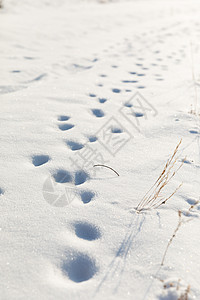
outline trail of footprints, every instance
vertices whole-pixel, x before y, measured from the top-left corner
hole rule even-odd
[[[136,58],[137,62],[135,64],[137,71],[134,70],[127,73],[127,78],[122,79],[121,82],[125,86],[131,86],[131,88],[125,88],[124,92],[132,92],[132,88],[143,89],[147,86],[140,84],[141,79],[145,77],[150,68],[156,69],[156,68],[160,67],[161,71],[168,71],[167,63],[171,61],[175,64],[179,64],[186,57],[185,49],[185,45],[184,45],[177,51],[172,51],[164,58],[161,57],[161,51],[160,49],[153,51],[154,60],[148,67],[144,63],[144,59],[141,57]],[[98,272],[99,268],[95,259],[86,254],[77,251],[73,251],[62,263],[62,272],[71,280],[78,283],[86,281],[90,279]],[[77,221],[72,224],[74,233],[77,238],[86,242],[90,243],[101,238],[101,232],[98,227],[90,223],[82,221]],[[54,172],[52,176],[56,182],[61,184],[72,183],[76,186],[79,186],[83,184],[89,179],[89,175],[84,170],[77,170],[75,174],[63,169],[59,169]],[[70,117],[66,115],[60,115],[58,118],[58,128],[62,131],[67,131],[73,129],[75,125],[69,122]],[[31,157],[32,163],[36,168],[42,166],[50,161],[50,156],[45,154],[36,154]],[[86,204],[90,203],[95,196],[95,192],[84,189],[80,191],[80,196],[82,203]],[[78,142],[71,140],[67,140],[66,143],[67,147],[73,151],[77,151],[82,149],[84,145]],[[93,108],[91,111],[92,115],[97,118],[103,118],[105,114],[102,108]],[[90,93],[89,97],[96,99],[100,105],[104,104],[109,100],[105,97],[99,97],[94,93]],[[163,44],[166,37],[170,37],[170,34],[166,32],[161,35],[157,36],[157,44],[155,41],[154,45]],[[108,75],[104,73],[98,75],[102,82],[97,84],[98,87],[104,87],[104,80],[107,80]],[[163,76],[157,70],[153,75],[156,81],[160,82],[164,80]],[[114,87],[111,90],[113,94],[119,94],[123,92],[122,88]],[[15,88],[11,87],[3,87],[2,92],[13,92]],[[112,128],[112,133],[115,134],[123,132],[120,128]],[[199,129],[192,129],[188,132],[195,135],[200,134]],[[96,136],[91,136],[87,139],[92,143],[98,140]],[[31,81],[37,81],[42,79],[47,74],[42,74]],[[120,70],[119,66],[112,64],[111,66],[115,71]],[[195,204],[195,199],[188,199],[187,202],[191,205]],[[0,197],[6,192],[0,186]],[[13,75],[19,74],[20,70],[12,70]],[[127,102],[123,105],[126,107],[131,107],[131,104]],[[144,41],[141,40],[145,47],[149,45],[145,45],[147,39],[145,37]],[[138,113],[135,117],[142,117],[142,114]],[[197,209],[200,210],[200,206],[198,205]],[[82,67],[77,65],[75,66],[80,68]],[[131,41],[126,40],[126,43]],[[165,31],[165,28],[161,30]]]
[[[67,170],[63,169],[58,169],[53,172],[51,177],[55,183],[64,184],[68,183],[73,184],[71,185],[75,187],[84,184],[88,179],[89,181],[90,177],[88,173],[81,169],[74,172],[71,172]],[[36,167],[40,167],[45,164],[49,162],[51,159],[49,155],[45,154],[36,154],[31,156],[31,160],[33,165]],[[84,190],[79,190],[78,194],[83,204],[87,204],[91,201],[92,201],[96,194],[92,191],[87,190],[83,189]],[[58,127],[61,131],[64,130],[68,130],[65,128],[73,128],[74,126],[73,124],[69,124],[68,121],[70,120],[70,116],[66,115],[60,115],[57,119],[58,123]],[[81,150],[84,146],[83,144],[73,140],[66,140],[65,142],[67,147],[72,151],[77,151]],[[89,136],[88,137],[88,141],[92,143],[96,141],[97,141],[97,137],[93,135]],[[3,190],[0,189],[0,195],[3,194]],[[59,206],[59,203],[57,203],[57,206]]]
[[[123,56],[123,60],[127,60],[128,64],[133,66],[130,69],[126,71],[126,76],[122,79],[113,87],[109,87],[109,90],[117,97],[123,93],[130,93],[137,90],[142,90],[147,88],[145,78],[149,77],[147,84],[152,84],[152,81],[156,81],[159,84],[165,80],[165,75],[169,68],[180,64],[185,61],[185,58],[187,54],[187,45],[181,40],[181,36],[192,29],[188,28],[182,28],[182,23],[180,23],[169,25],[171,26],[161,28],[159,32],[154,31],[144,32],[143,35],[133,37],[140,41],[139,47],[143,47],[139,50],[132,46],[135,41],[127,38],[121,43],[119,42],[115,45],[111,45],[109,49],[105,49],[104,54],[116,61],[116,56],[118,57]],[[102,97],[102,93],[97,93],[96,91],[88,94],[88,96],[94,99],[96,103],[99,103],[99,107],[92,108],[91,111],[94,117],[99,118],[105,117],[106,115],[101,105],[106,103],[109,99],[106,97]],[[145,114],[139,109],[137,112],[131,103],[124,103],[125,111],[130,114],[130,111],[133,117],[138,118],[144,118]],[[104,87],[108,82],[110,74],[105,71],[97,75],[100,82],[96,81],[95,85],[98,87]],[[120,79],[121,70],[124,74],[124,66],[116,63],[111,63],[109,68],[113,68],[115,73],[119,74]],[[170,47],[167,47],[175,36],[179,40],[179,44],[175,45],[174,49]],[[199,131],[194,130],[190,130],[190,134],[199,134]],[[148,60],[145,59],[145,52],[148,47]],[[119,133],[121,132],[113,129],[112,133]],[[127,45],[127,53],[124,49],[124,45]],[[172,33],[171,27],[176,28]],[[147,35],[154,38],[147,39]],[[126,107],[132,108],[131,110],[126,110]],[[196,24],[198,31],[199,29],[199,24]],[[123,45],[122,50],[119,48]],[[165,49],[169,49],[168,53]]]
[[[84,282],[89,280],[97,274],[99,270],[99,266],[95,258],[86,253],[77,250],[68,251],[61,263],[61,268],[63,275],[73,282],[78,283]],[[102,234],[100,228],[93,224],[86,221],[74,221],[71,225],[73,231],[75,236],[81,241],[85,243],[93,243],[101,238]],[[64,169],[58,169],[60,170],[55,170],[52,176],[55,182],[61,184],[72,183],[75,187],[83,184],[90,179],[89,174],[83,170],[78,170],[73,173]],[[92,201],[96,194],[93,191],[85,189],[79,190],[79,195],[83,204],[88,204]],[[68,148],[72,151],[77,151],[81,150],[84,146],[83,144],[76,141],[70,140],[65,140],[66,144]],[[34,166],[40,166],[48,161],[50,158],[44,155],[37,155],[32,158]],[[63,115],[58,117],[59,127],[58,125],[59,130],[61,121],[63,125],[67,125],[70,117]],[[94,134],[88,137],[89,142],[93,143],[97,141],[97,138]],[[121,133],[122,130],[119,128],[112,128],[112,133]],[[94,111],[94,113],[98,118],[99,111]],[[107,99],[102,99],[102,103],[106,102]]]
[[[98,272],[99,268],[95,259],[84,253],[77,251],[72,251],[69,256],[69,252],[62,263],[62,271],[69,279],[77,283],[83,282],[89,280]],[[86,242],[90,243],[101,238],[101,232],[98,227],[88,222],[82,221],[77,221],[72,224],[73,232],[77,238]],[[63,184],[68,183],[72,183],[75,187],[83,184],[90,179],[89,175],[83,170],[78,170],[73,173],[64,169],[54,170],[52,177],[56,183]],[[126,78],[120,81],[122,84],[139,89],[144,89],[146,86],[139,84],[141,79],[145,77],[150,67],[145,66],[143,62],[143,58],[139,57],[135,65],[141,71],[129,71]],[[62,131],[72,130],[75,125],[69,121],[70,117],[67,115],[60,115],[57,120],[58,122],[58,128]],[[93,191],[83,189],[78,191],[82,204],[89,204],[96,195]],[[47,155],[34,155],[32,158],[32,162],[35,167],[41,166],[47,163],[51,158]],[[73,140],[66,140],[65,142],[68,148],[72,151],[78,151],[84,148],[83,144]],[[91,108],[91,114],[97,118],[102,118],[106,115],[102,108]],[[89,93],[88,96],[96,100],[101,105],[105,104],[109,99],[106,97],[100,97],[95,93]],[[113,94],[119,94],[123,92],[132,92],[132,88],[125,89],[114,87],[111,90]],[[150,64],[152,68],[157,67],[162,60],[162,57],[156,57],[154,62]],[[110,131],[114,134],[119,134],[124,131],[120,128],[113,127]],[[88,136],[88,141],[92,143],[96,142],[99,138],[94,135]],[[154,75],[156,81],[163,81],[164,79],[160,73],[156,72]],[[102,81],[107,80],[108,75],[104,73],[98,75]],[[178,54],[174,52],[167,56],[167,59],[171,59]],[[190,130],[189,134],[199,134],[198,130]],[[153,52],[155,56],[160,56],[160,49]],[[161,64],[160,66],[162,70],[167,70],[167,65]],[[143,117],[142,113],[135,113],[135,117]],[[123,105],[130,108],[132,104],[127,102]],[[184,59],[184,45],[180,52]],[[112,68],[117,69],[121,69],[116,65],[111,65]],[[103,82],[97,84],[99,88],[104,86]],[[0,197],[4,192],[0,187]],[[180,63],[180,60],[176,60],[176,63]]]
[[[80,283],[86,281],[90,279],[98,272],[99,268],[97,264],[95,259],[89,256],[88,254],[77,251],[68,251],[68,252],[64,260],[62,261],[61,268],[63,275],[71,280],[76,283]],[[74,187],[79,186],[85,183],[90,178],[88,174],[83,170],[78,170],[73,173],[64,169],[58,169],[53,172],[52,177],[55,182],[61,184],[72,183]],[[72,229],[76,237],[79,239],[90,243],[101,238],[101,231],[97,226],[85,221],[77,221],[72,224]],[[35,167],[39,167],[47,163],[51,158],[47,155],[40,155],[36,154],[31,157],[32,163]],[[88,204],[95,197],[95,193],[92,191],[83,189],[79,191],[79,195],[83,204]],[[65,130],[69,129],[68,123],[67,123],[70,117],[66,115],[62,115],[58,117],[58,128],[61,130]],[[85,146],[82,144],[71,140],[67,140],[66,145],[73,151],[77,151],[83,148]],[[97,136],[91,136],[87,138],[91,143],[97,140]],[[3,194],[3,190],[0,187],[0,195]],[[55,206],[59,207],[59,203]]]
[[[187,45],[181,41],[181,36],[186,34],[188,31],[192,31],[190,27],[186,28],[182,28],[182,22],[168,26],[170,27],[166,27],[161,28],[159,32],[151,31],[147,33],[145,32],[140,36],[134,36],[134,38],[140,41],[139,45],[140,49],[133,47],[134,39],[125,38],[122,43],[118,42],[116,45],[112,45],[107,49],[104,50],[104,54],[108,55],[109,59],[111,57],[116,61],[116,54],[113,52],[116,47],[116,52],[118,57],[120,57],[120,51],[123,58],[127,59],[130,65],[131,61],[131,57],[133,57],[132,62],[133,66],[135,63],[136,70],[132,71],[128,71],[127,78],[122,79],[121,81],[124,85],[131,86],[131,89],[122,88],[114,87],[111,89],[113,93],[118,94],[124,91],[127,92],[131,92],[133,88],[140,89],[144,89],[147,87],[140,81],[148,75],[148,78],[154,78],[155,81],[160,82],[164,81],[164,76],[163,71],[167,71],[170,65],[178,65],[182,62],[184,62],[187,52]],[[98,75],[102,82],[96,85],[103,88],[104,83],[108,76],[105,72]],[[165,47],[172,44],[171,42],[174,37],[178,38],[180,42],[179,46],[175,45],[174,49],[171,49],[171,47]],[[148,57],[148,64],[144,57],[138,56],[138,53],[143,53],[148,47],[148,54],[151,53],[151,58]],[[112,64],[111,62],[110,68],[114,68],[116,72],[120,74],[121,70],[120,65]],[[195,24],[197,25],[196,32],[199,36],[198,32],[199,30],[199,24]],[[123,46],[126,45],[128,50],[125,51]],[[172,27],[176,27],[176,30],[171,31]],[[168,53],[166,51],[167,48],[170,49]],[[149,35],[149,39],[147,39],[147,35]],[[95,98],[95,94],[90,94],[94,96]],[[122,49],[119,49],[121,45]],[[123,71],[124,69],[123,65],[122,67]]]
[[[139,82],[146,76],[149,69],[151,68],[156,69],[160,67],[161,71],[167,71],[167,65],[170,61],[179,65],[186,55],[185,46],[183,44],[179,50],[168,53],[165,58],[161,58],[161,50],[158,49],[153,52],[154,57],[154,61],[148,66],[145,65],[142,57],[136,58],[137,62],[135,63],[137,70],[129,71],[127,74],[127,78],[121,79],[121,83],[129,87],[124,89],[125,92],[132,92],[132,88],[143,89],[147,87]],[[71,280],[78,283],[89,280],[97,273],[99,268],[95,260],[88,255],[80,252],[74,251],[71,255],[64,260],[62,264],[62,271]],[[93,242],[101,238],[101,232],[98,227],[90,223],[82,221],[77,221],[72,224],[74,235],[79,239],[89,243]],[[75,186],[79,186],[83,184],[89,179],[89,175],[84,170],[77,170],[74,174],[64,169],[59,169],[54,172],[52,176],[56,182],[62,184],[72,182]],[[31,157],[32,164],[37,168],[46,164],[51,160],[50,156],[46,154],[36,154]],[[58,118],[58,128],[62,131],[72,130],[75,125],[69,122],[70,117],[66,115],[60,115]],[[80,192],[81,201],[85,204],[90,203],[95,196],[95,192],[83,189]],[[170,37],[170,33],[166,32],[168,30],[164,28],[162,30],[163,33],[157,36],[154,45],[162,45],[167,37]],[[78,151],[82,149],[84,145],[75,141],[67,140],[66,143],[67,147],[73,151]],[[105,114],[102,108],[93,108],[90,113],[97,118],[103,118]],[[14,88],[11,86],[1,87],[1,93],[9,93],[25,87],[26,86],[18,86]],[[89,97],[96,99],[100,105],[104,104],[109,100],[105,97],[99,97],[95,93],[90,93]],[[102,82],[98,83],[98,87],[104,87],[104,81],[108,78],[107,74],[103,73],[98,75]],[[156,81],[161,82],[164,80],[163,75],[156,70],[153,75]],[[111,90],[113,94],[119,94],[123,92],[122,88],[114,87]],[[47,74],[41,74],[28,82],[38,81],[44,78]],[[144,33],[144,41],[141,37],[137,37],[145,47],[149,47],[146,44],[147,39]],[[198,129],[192,129],[188,131],[190,134],[199,135],[200,133]],[[115,134],[123,132],[120,128],[112,128],[112,133]],[[91,136],[87,139],[92,143],[97,141],[97,136]],[[18,76],[22,72],[19,70],[12,70],[11,72],[14,76]],[[115,71],[120,70],[119,66],[112,64],[111,66]],[[187,202],[191,205],[195,204],[195,199],[188,199]],[[5,193],[4,189],[0,187],[0,197]],[[131,104],[125,102],[124,107],[130,107]],[[137,113],[136,117],[142,117],[142,114]],[[34,58],[28,57],[23,58],[29,60]],[[75,67],[80,68],[84,68],[76,64]],[[199,23],[196,24],[198,31],[199,29]],[[200,206],[198,205],[197,209],[200,210]],[[104,52],[108,52],[107,48]],[[93,62],[97,62],[96,58]],[[126,43],[131,42],[127,40]],[[89,69],[90,67],[85,68]]]
[[[98,272],[99,268],[97,264],[95,259],[84,253],[76,251],[71,251],[73,252],[68,253],[61,266],[63,274],[67,277],[74,282],[79,283],[86,281],[90,279]],[[75,235],[80,239],[90,242],[99,239],[101,235],[100,229],[96,226],[90,223],[82,221],[77,221],[72,224],[73,230]],[[73,182],[76,187],[84,183],[89,179],[89,175],[85,171],[81,170],[77,171],[73,175],[71,172],[61,169],[54,172],[53,177],[55,182],[63,184],[69,182]],[[94,198],[95,194],[94,192],[86,190],[82,190],[80,193],[81,199],[84,204],[87,204]],[[66,142],[72,151],[81,149],[84,145],[71,141]],[[90,137],[91,143],[97,139],[94,137]]]

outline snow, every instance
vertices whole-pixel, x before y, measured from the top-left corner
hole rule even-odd
[[[200,143],[199,92],[200,66],[199,62],[200,12],[199,2],[195,0],[187,1],[142,0],[134,1],[70,1],[64,0],[20,1],[4,0],[0,15],[0,38],[1,42],[0,57],[0,123],[1,129],[0,158],[0,204],[1,208],[0,231],[1,242],[0,251],[0,299],[127,299],[142,300],[163,299],[167,300],[182,299],[187,292],[188,299],[200,299],[200,254],[199,250],[200,212],[200,190],[199,186],[200,164]],[[178,152],[177,167],[185,160],[182,167],[166,188],[166,197],[183,183],[177,193],[164,205],[157,209],[147,210],[137,213],[135,209],[140,201],[156,180],[181,138],[182,142]],[[161,261],[167,245],[177,226],[179,209],[184,221],[168,249],[163,267]],[[115,169],[120,176],[106,167],[93,167],[94,164],[104,164]]]

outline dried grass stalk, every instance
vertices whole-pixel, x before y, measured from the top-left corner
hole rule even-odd
[[[182,213],[179,209],[178,213],[178,217],[179,217],[177,226],[176,227],[173,233],[173,234],[170,239],[165,250],[162,260],[161,265],[162,267],[164,264],[164,262],[168,249],[176,235],[182,224],[188,222],[192,220],[193,219],[184,220],[182,217]],[[199,201],[197,201],[192,205],[190,206],[186,214],[184,215],[187,217],[188,217],[193,208],[199,204]],[[183,299],[185,299],[184,297]]]
[[[173,154],[172,155],[168,160],[165,165],[163,170],[160,175],[156,181],[150,189],[145,195],[138,205],[136,209],[137,211],[141,211],[146,209],[157,208],[162,205],[166,203],[178,190],[181,186],[182,184],[179,185],[175,190],[175,191],[168,196],[162,196],[161,194],[172,179],[182,166],[185,160],[186,159],[184,159],[179,167],[176,167],[178,158],[177,153],[180,145],[182,141],[182,138],[176,147]]]
[[[181,217],[182,215],[181,211],[178,211],[178,214],[179,218],[178,223],[176,229],[175,229],[173,234],[168,243],[162,259],[161,266],[165,265],[164,264],[164,262],[168,249],[176,235],[176,234],[178,231],[183,222]]]

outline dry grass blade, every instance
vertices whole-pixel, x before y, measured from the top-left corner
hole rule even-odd
[[[176,235],[177,232],[182,224],[183,220],[182,222],[181,214],[182,216],[181,211],[178,211],[179,220],[176,228],[174,231],[174,232],[168,243],[162,259],[161,265],[163,266],[164,262],[168,249]]]
[[[182,224],[188,222],[192,220],[193,219],[183,220],[182,217],[182,212],[180,211],[178,211],[178,214],[179,218],[178,223],[176,229],[175,229],[173,234],[168,243],[166,248],[162,259],[161,266],[163,266],[164,262],[168,249],[176,235]],[[190,206],[187,212],[188,213],[184,213],[186,214],[184,215],[188,217],[193,208],[199,204],[199,201],[197,201],[192,205]],[[185,299],[184,297],[183,299]]]
[[[180,144],[181,146],[182,138],[176,147],[172,155],[168,160],[165,165],[163,170],[160,175],[156,181],[140,202],[137,207],[136,210],[141,211],[145,209],[156,208],[157,208],[163,204],[164,204],[176,193],[182,184],[177,187],[173,193],[167,197],[163,197],[162,198],[161,193],[183,165],[185,158],[182,162],[180,166],[176,168],[177,159],[177,155]]]
[[[188,296],[190,292],[190,285],[188,285],[188,286],[184,293],[180,295],[181,296],[177,299],[180,300],[188,300],[189,299]]]

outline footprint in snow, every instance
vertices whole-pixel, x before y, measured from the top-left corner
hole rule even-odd
[[[74,182],[74,178],[73,174],[72,174],[66,170],[62,169],[59,169],[46,179],[46,180],[43,185],[43,195],[46,202],[52,206],[60,208],[69,205],[75,198],[77,194],[76,191]]]
[[[92,93],[91,94],[90,92],[89,97],[95,98],[96,96],[96,94]]]
[[[97,141],[98,138],[95,136],[89,136],[88,138],[89,142],[93,143],[93,142]]]
[[[122,80],[122,83],[137,83],[139,81],[135,80]]]
[[[56,170],[53,174],[53,177],[55,181],[55,182],[60,183],[73,183],[75,186],[80,185],[84,183],[88,180],[89,180],[89,174],[88,174],[84,171],[83,170],[79,170],[74,173],[72,173],[68,171],[63,169],[58,169],[60,170]]]
[[[197,200],[191,198],[187,198],[189,199],[186,199],[186,202],[190,205],[196,205],[197,204]]]
[[[65,131],[72,129],[74,126],[75,125],[67,123],[65,124],[59,124],[58,126],[60,130]]]
[[[12,70],[11,73],[20,73],[22,71],[18,70]]]
[[[129,108],[133,106],[133,104],[129,102],[126,102],[125,101],[124,106]]]
[[[140,118],[138,117],[143,117],[144,115],[144,113],[137,111],[132,110],[132,113],[131,114],[135,117]],[[124,105],[125,107],[129,108],[133,107],[133,104],[130,102],[125,102]]]
[[[146,75],[143,73],[137,73],[137,76],[141,77]]]
[[[65,115],[61,115],[59,116],[58,117],[58,121],[67,121],[71,118],[69,116]]]
[[[103,78],[107,77],[107,75],[105,74],[100,74],[99,76]]]
[[[83,203],[86,204],[90,202],[94,198],[95,194],[94,192],[90,191],[81,191],[80,196]]]
[[[76,186],[79,185],[83,184],[85,182],[89,179],[89,175],[84,171],[82,170],[78,170],[80,171],[76,171],[75,174],[75,184]]]
[[[133,112],[133,114],[134,116],[140,118],[138,117],[143,117],[145,115],[143,113],[139,112]]]
[[[66,170],[62,169],[57,170],[53,175],[53,179],[54,177],[55,182],[60,183],[69,183],[73,181],[73,177],[71,173]]]
[[[73,151],[76,151],[81,149],[85,146],[84,145],[75,141],[74,141],[68,140],[70,141],[66,141],[67,146]]]
[[[123,131],[123,129],[119,127],[112,127],[111,130],[112,133],[122,133]]]
[[[101,237],[101,233],[98,227],[94,225],[87,222],[83,222],[79,221],[81,222],[76,222],[73,224],[76,236],[80,238],[85,240],[92,241],[100,238]]]
[[[137,86],[138,89],[144,89],[146,87],[144,86]]]
[[[112,91],[114,93],[121,93],[121,90],[117,88],[113,88]]]
[[[190,130],[189,132],[192,134],[198,134],[200,133],[196,130]]]
[[[99,118],[104,117],[105,114],[104,114],[103,110],[99,109],[93,109],[91,110],[94,115]]]
[[[32,162],[35,167],[41,166],[42,165],[46,163],[50,160],[50,157],[47,155],[33,155],[32,158]]]
[[[0,190],[0,196],[4,194],[4,191],[1,187]]]
[[[101,102],[102,104],[106,102],[108,100],[105,98],[100,98],[98,99],[100,104]]]
[[[95,260],[86,254],[78,252],[74,252],[74,253],[69,254],[66,256],[66,260],[62,263],[62,270],[64,274],[68,276],[69,279],[77,283],[83,282],[88,280],[92,278],[98,271],[98,268],[96,264]]]

